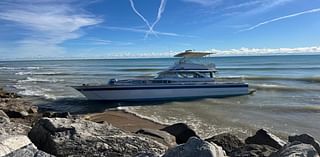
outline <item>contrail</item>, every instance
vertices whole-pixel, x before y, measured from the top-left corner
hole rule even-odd
[[[311,13],[320,12],[320,8],[316,8],[316,9],[309,10],[301,12],[288,15],[276,18],[262,22],[255,25],[246,29],[240,30],[240,32],[247,31],[249,31],[257,28],[263,25],[267,24],[281,20],[298,16]]]
[[[136,10],[133,0],[129,0],[131,5],[131,7],[136,14],[143,20],[149,29],[149,32],[155,34],[153,35],[157,36],[156,33],[154,33],[153,29],[150,24],[148,20],[141,14]]]
[[[155,26],[160,20],[163,12],[164,12],[167,0],[161,0],[160,7],[158,9],[157,19],[155,21],[151,26],[150,29],[151,32],[152,29],[152,32]],[[150,32],[149,32],[147,34],[146,32],[145,38],[148,37],[148,36]]]

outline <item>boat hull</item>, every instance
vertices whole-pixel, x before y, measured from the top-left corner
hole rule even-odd
[[[134,86],[136,87],[128,86],[82,86],[73,87],[80,92],[89,100],[94,100],[117,101],[141,101],[162,100],[185,99],[206,98],[225,97],[234,96],[245,95],[249,94],[248,85],[243,83],[238,84],[218,84],[214,85],[186,86]]]

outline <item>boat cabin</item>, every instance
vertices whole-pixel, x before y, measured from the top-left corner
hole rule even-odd
[[[163,79],[178,80],[183,81],[181,80],[196,81],[212,81],[214,78],[214,76],[217,71],[214,64],[201,64],[193,63],[190,58],[197,58],[205,56],[210,54],[212,53],[192,52],[188,50],[184,52],[176,55],[175,57],[182,57],[178,62],[168,69],[159,73],[157,77],[154,78],[157,79]]]

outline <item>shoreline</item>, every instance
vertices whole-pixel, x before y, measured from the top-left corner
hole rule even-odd
[[[132,113],[128,112],[124,110],[108,110],[103,112],[97,113],[93,113],[80,115],[83,119],[92,121],[97,123],[101,123],[106,122],[111,124],[114,126],[129,132],[135,132],[142,128],[153,129],[154,129],[158,130],[167,126],[168,125],[161,124],[145,118],[140,117]]]

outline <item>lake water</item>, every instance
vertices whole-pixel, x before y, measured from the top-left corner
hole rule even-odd
[[[111,106],[126,110],[148,119],[167,124],[179,122],[184,122],[192,126],[203,138],[222,132],[232,132],[242,137],[252,134],[257,128],[265,128],[273,130],[280,135],[285,135],[295,133],[308,133],[320,139],[320,55],[293,55],[291,56],[273,56],[219,57],[207,58],[207,60],[214,62],[219,70],[218,75],[220,80],[230,81],[239,80],[250,83],[250,87],[258,90],[254,95],[215,99],[211,98],[191,101],[151,102],[124,104],[126,103],[89,102],[79,93],[69,86],[87,83],[92,84],[98,84],[107,83],[110,78],[152,77],[161,70],[173,64],[177,60],[172,58],[152,59],[122,59],[88,60],[32,61],[0,61],[0,85],[9,90],[14,91],[31,99],[44,110],[67,111],[78,113],[103,111]]]

